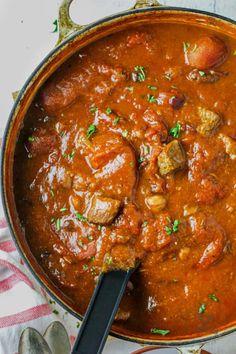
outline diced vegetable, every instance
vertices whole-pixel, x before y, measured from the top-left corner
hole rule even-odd
[[[198,107],[198,115],[200,118],[202,123],[201,124],[197,126],[197,129],[198,133],[204,136],[209,136],[214,134],[222,122],[221,116],[212,111],[206,109],[202,107]]]

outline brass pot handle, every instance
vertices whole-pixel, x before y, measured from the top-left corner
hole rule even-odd
[[[59,8],[58,22],[58,26],[59,34],[57,45],[64,41],[65,39],[75,32],[78,31],[82,30],[85,26],[86,25],[81,25],[74,23],[70,16],[69,9],[70,11],[70,6],[73,1],[74,0],[62,0],[62,2]],[[135,5],[129,10],[134,9],[156,6],[160,6],[160,4],[156,1],[158,0],[136,0],[136,1]]]

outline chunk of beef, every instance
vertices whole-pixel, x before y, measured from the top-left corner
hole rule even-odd
[[[39,134],[34,136],[31,141],[27,143],[27,148],[30,153],[32,156],[36,156],[50,153],[51,152],[55,149],[57,141],[57,137],[54,135],[42,135],[39,133]]]
[[[134,150],[131,145],[118,134],[105,132],[105,134],[97,134],[93,139],[94,151],[90,156],[89,160],[92,167],[96,169],[94,175],[95,179],[95,187],[102,191],[105,196],[117,199],[116,198],[118,194],[120,198],[130,197],[133,193],[136,182],[136,168],[137,164]]]
[[[160,138],[161,142],[165,142],[167,140],[168,136],[168,128],[167,124],[162,117],[158,113],[153,110],[149,108],[144,112],[143,117],[143,119],[148,125],[152,127],[152,131],[150,132],[149,130],[149,137],[150,135],[152,136],[157,134]]]
[[[199,186],[198,187],[198,191],[195,196],[197,201],[200,203],[205,204],[213,204],[217,199],[221,199],[225,196],[225,192],[223,188],[219,183],[215,177],[211,175],[210,175],[203,178],[202,179]]]
[[[185,51],[185,60],[186,64],[201,70],[209,69],[221,65],[226,59],[228,54],[228,50],[224,42],[220,38],[213,36],[206,36],[202,37],[188,48]]]
[[[236,140],[224,134],[219,134],[219,138],[224,144],[225,150],[226,152],[229,156],[232,161],[236,160]]]
[[[97,224],[107,224],[111,223],[118,213],[121,205],[121,201],[110,198],[107,198],[98,196],[94,196],[92,199],[90,204],[85,214],[89,222],[91,222]]]
[[[173,140],[164,147],[162,151],[158,157],[158,162],[159,170],[161,175],[166,175],[170,173],[175,172],[176,170],[184,168],[186,161],[186,157],[185,152],[181,144],[178,140]]]
[[[159,214],[158,218],[149,222],[148,223],[148,224],[143,227],[141,238],[141,244],[144,249],[149,252],[154,252],[167,246],[171,243],[173,239],[172,235],[168,235],[166,228],[170,225],[171,219],[169,214],[167,213],[161,213],[163,214]]]
[[[79,67],[75,68],[61,78],[54,77],[44,85],[41,91],[41,102],[46,111],[54,113],[70,105],[77,99],[79,95],[83,96],[94,95],[96,98],[105,93],[109,94],[110,91],[120,82],[126,80],[126,74],[122,67],[113,67],[109,65],[87,62],[87,68]],[[97,77],[97,86],[94,80],[95,73]]]
[[[220,78],[228,75],[228,73],[226,72],[217,72],[213,70],[210,70],[206,72],[200,71],[198,69],[194,69],[187,75],[187,79],[190,81],[194,81],[198,83],[213,83],[217,82]]]
[[[104,272],[117,269],[127,270],[133,268],[135,268],[136,264],[136,254],[134,245],[130,243],[126,243],[128,244],[118,244],[114,245],[110,251],[110,253],[105,255],[102,269]]]
[[[204,136],[210,136],[214,134],[222,122],[221,116],[212,111],[206,109],[202,107],[198,107],[198,115],[200,118],[202,123],[201,124],[197,126],[197,129],[198,133]]]

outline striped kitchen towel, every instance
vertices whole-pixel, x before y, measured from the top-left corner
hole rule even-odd
[[[32,327],[43,333],[49,324],[53,321],[58,319],[56,315],[52,311],[41,288],[34,282],[31,275],[28,270],[24,265],[16,249],[14,244],[9,235],[9,231],[3,218],[0,221],[0,354],[13,354],[17,353],[19,339],[22,332],[26,327]]]

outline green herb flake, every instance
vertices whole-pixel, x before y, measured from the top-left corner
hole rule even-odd
[[[59,217],[56,221],[56,227],[57,231],[60,231],[61,227],[61,220]]]
[[[90,139],[90,138],[96,131],[96,126],[93,124],[92,124],[88,127],[87,132],[87,138]]]
[[[144,145],[143,150],[144,148],[144,153],[145,155],[149,154],[149,147],[146,145]]]
[[[147,87],[151,90],[157,90],[157,87],[156,86],[148,85]]]
[[[156,103],[157,101],[156,97],[152,95],[148,94],[147,97],[148,102],[151,103]]]
[[[170,333],[170,330],[167,330],[155,328],[151,328],[150,332],[153,334],[158,334],[164,336]]]
[[[178,121],[175,126],[172,128],[171,128],[169,132],[170,134],[171,135],[175,138],[179,138],[180,136],[181,129],[181,125]]]
[[[144,221],[142,224],[142,227],[146,227],[148,225],[148,221]]]
[[[205,304],[201,304],[199,308],[199,312],[198,310],[199,314],[203,314],[204,313],[206,309],[206,305]]]
[[[172,233],[172,227],[166,226],[165,230],[166,230],[167,235],[171,235]]]
[[[76,324],[76,328],[79,328],[80,326],[80,322],[77,322]]]
[[[112,110],[109,106],[106,110],[106,114],[111,114],[112,112]]]
[[[215,302],[219,302],[219,300],[215,294],[210,294],[208,295],[209,299],[213,300]]]
[[[92,256],[90,259],[91,262],[94,262],[95,260],[95,256]]]
[[[111,265],[113,262],[113,258],[110,256],[106,256],[105,261],[105,262],[107,265]]]
[[[113,122],[113,125],[117,125],[120,120],[120,117],[116,117]]]
[[[59,313],[55,308],[52,312],[57,315],[59,314]]]
[[[53,300],[49,299],[49,303],[51,304],[55,304],[57,303]]]
[[[141,162],[145,161],[145,157],[141,156],[140,156],[138,160],[139,163],[143,163]]]
[[[92,113],[94,113],[98,111],[98,108],[94,106],[93,106],[89,108],[89,111]]]
[[[140,83],[141,82],[145,81],[146,77],[146,75],[145,70],[143,66],[135,66],[135,68],[134,69],[137,74],[137,79]]]
[[[78,219],[83,222],[87,221],[87,218],[81,214],[77,212],[75,215],[77,219]]]
[[[54,197],[55,195],[54,190],[52,188],[50,191],[51,196]]]
[[[55,219],[53,218],[51,218],[50,221],[51,224],[54,223]]]
[[[54,27],[54,30],[51,32],[54,33],[58,32],[58,21],[56,18],[53,23]]]
[[[87,264],[84,264],[82,268],[83,268],[84,271],[87,271],[89,268]]]
[[[129,134],[128,130],[125,130],[122,132],[122,136],[125,138],[127,138]]]
[[[126,87],[125,89],[129,91],[129,92],[133,92],[134,90],[134,88],[132,87]]]
[[[29,136],[28,139],[29,142],[31,142],[35,141],[35,138],[33,136]]]
[[[74,157],[75,156],[75,152],[71,152],[73,153],[68,154],[68,158],[72,160]]]
[[[88,234],[87,237],[87,239],[92,241],[94,239],[92,235]]]
[[[180,223],[181,223],[180,220],[176,220],[178,219],[174,220],[173,226],[172,229],[174,233],[178,232]]]
[[[187,53],[189,48],[190,48],[190,43],[186,42],[183,42],[183,45],[184,53]]]
[[[60,209],[60,212],[64,212],[68,210],[66,207],[64,207]]]
[[[65,131],[61,131],[59,134],[61,138],[62,137],[63,138],[66,134],[66,132]]]
[[[203,71],[198,71],[200,76],[206,76],[206,73]]]
[[[100,225],[97,226],[97,227],[100,232],[102,230],[102,226]]]
[[[191,51],[193,53],[197,50],[198,46],[196,43],[195,43]]]

